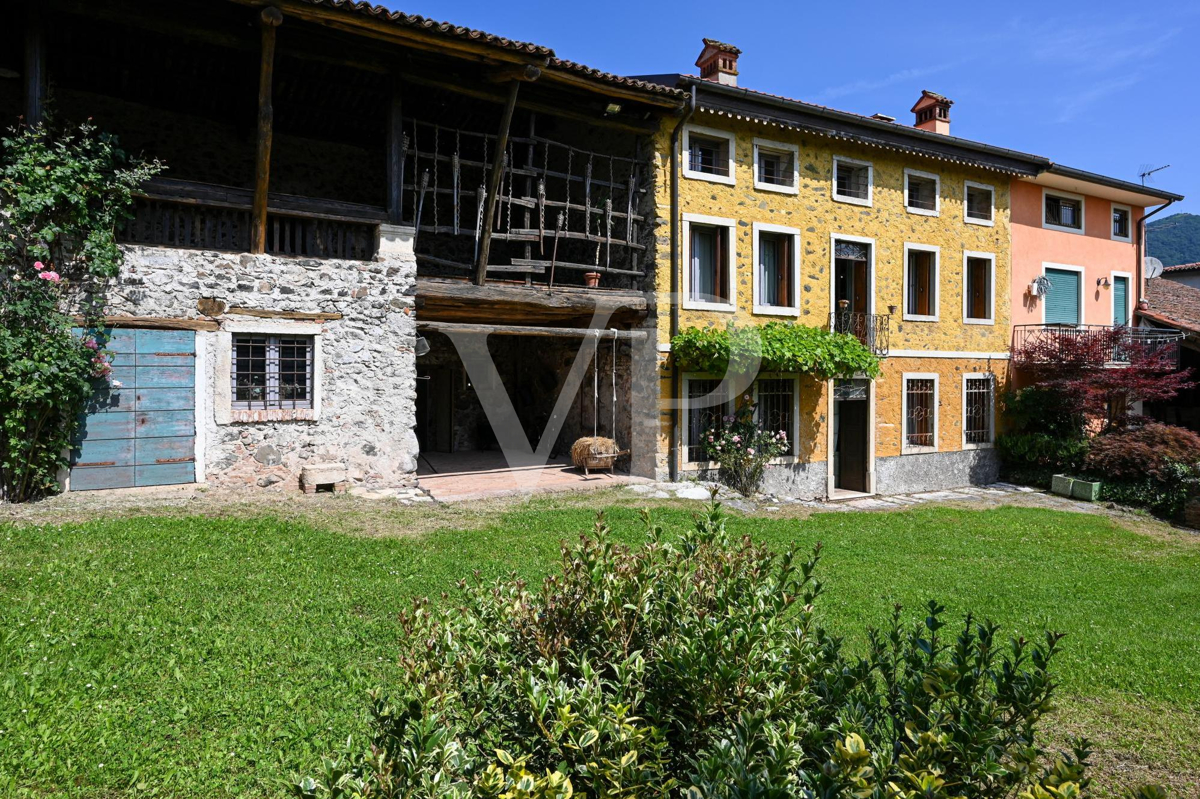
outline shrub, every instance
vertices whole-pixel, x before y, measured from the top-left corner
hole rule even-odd
[[[822,379],[856,376],[859,372],[875,378],[879,373],[879,359],[857,339],[850,335],[788,322],[771,321],[765,324],[737,327],[731,322],[727,328],[687,328],[672,338],[672,353],[678,367],[690,371],[724,373],[728,369],[755,372],[759,370],[812,374]]]
[[[87,125],[54,135],[43,126],[0,139],[0,309],[0,496],[20,502],[55,490],[57,471],[67,464],[64,454],[78,425],[78,418],[92,392],[91,380],[109,376],[107,357],[94,342],[72,335],[71,307],[96,321],[102,313],[104,282],[119,271],[123,256],[116,239],[117,228],[127,216],[135,187],[162,167],[131,161],[112,138]]]
[[[1102,481],[1102,499],[1148,508],[1162,516],[1173,517],[1179,514],[1200,483],[1200,435],[1183,428],[1151,422],[1139,428],[1116,429],[1095,438],[1084,463],[1085,472]]]
[[[1086,743],[1049,765],[1035,733],[1055,691],[1049,668],[1060,638],[1050,633],[1040,645],[1017,639],[1004,646],[995,625],[967,617],[954,633],[947,629],[943,608],[931,601],[923,622],[908,627],[898,606],[885,629],[871,631],[867,657],[852,659],[818,621],[814,607],[823,590],[814,577],[820,548],[808,560],[737,540],[726,531],[719,504],[699,515],[694,529],[671,541],[648,519],[646,545],[633,549],[615,543],[601,517],[592,536],[562,550],[561,570],[534,589],[519,580],[462,583],[457,605],[437,612],[422,600],[403,619],[407,635],[401,657],[405,677],[387,693],[373,692],[373,735],[366,752],[351,747],[291,787],[297,797],[408,797],[412,799],[496,797],[669,797],[728,799],[744,797],[1012,797],[1027,788],[1033,797],[1085,796]]]
[[[768,461],[787,450],[787,431],[762,430],[755,418],[756,405],[747,394],[734,413],[725,417],[721,427],[706,431],[704,435],[704,449],[709,459],[719,463],[719,480],[745,496],[751,496],[756,493],[762,482]]]

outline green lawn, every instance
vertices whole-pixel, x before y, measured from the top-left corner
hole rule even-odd
[[[589,529],[595,517],[585,502],[543,500],[510,508],[468,529],[441,529],[413,537],[360,537],[316,524],[265,518],[133,518],[54,527],[0,526],[0,795],[66,792],[72,796],[152,795],[210,797],[279,795],[283,777],[308,768],[340,741],[365,729],[365,691],[394,675],[398,633],[396,614],[413,595],[438,595],[471,570],[538,577],[556,565],[559,541]],[[1199,788],[1200,738],[1200,542],[1184,534],[1147,535],[1123,529],[1104,517],[1011,507],[979,511],[937,508],[878,514],[830,513],[803,520],[734,516],[729,525],[777,547],[827,545],[820,572],[829,589],[820,608],[829,624],[859,646],[865,626],[884,620],[894,600],[912,608],[934,597],[954,611],[976,610],[1016,633],[1037,637],[1045,627],[1068,632],[1059,668],[1066,725],[1102,739],[1108,756],[1156,773],[1182,772],[1183,785]],[[608,517],[623,539],[638,542],[642,528],[633,507],[612,508]],[[688,524],[687,511],[666,507],[655,514],[670,528]]]

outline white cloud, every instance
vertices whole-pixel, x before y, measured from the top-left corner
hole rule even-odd
[[[920,68],[910,68],[876,79],[866,79],[825,89],[816,96],[816,100],[829,100],[884,88],[944,71],[950,68],[953,64],[948,63],[940,65]]]

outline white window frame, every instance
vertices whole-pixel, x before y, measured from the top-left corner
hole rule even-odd
[[[964,250],[962,266],[962,292],[963,296],[962,319],[964,324],[981,325],[990,325],[994,326],[996,298],[995,292],[996,280],[996,257],[994,253]],[[990,264],[990,277],[988,315],[986,319],[969,318],[968,313],[969,304],[968,285],[968,263],[971,258],[988,260]]]
[[[728,185],[736,185],[736,175],[735,171],[736,163],[736,137],[734,133],[712,128],[689,124],[684,127],[682,142],[683,156],[681,166],[684,177],[692,179],[701,180]],[[690,139],[693,132],[703,137],[723,139],[727,142],[728,175],[717,175],[704,172],[694,171],[690,168]]]
[[[1086,235],[1086,196],[1043,187],[1041,205],[1042,228],[1079,235]],[[1048,223],[1046,215],[1046,196],[1051,196],[1078,201],[1080,205],[1080,225],[1079,229]]]
[[[799,195],[799,145],[758,138],[756,136],[753,140],[753,177],[755,190],[760,190],[792,195]],[[759,181],[759,168],[760,148],[788,153],[792,155],[792,186],[783,186]]]
[[[904,204],[908,213],[934,217],[940,216],[940,208],[941,192],[940,175],[913,169],[904,168]],[[913,207],[908,204],[908,195],[909,181],[911,177],[915,177],[934,180],[935,208],[931,210]]]
[[[1087,289],[1086,282],[1086,268],[1079,266],[1069,265],[1051,262],[1042,262],[1041,274],[1044,278],[1047,269],[1078,272],[1080,276],[1079,309],[1079,326],[1086,325],[1086,293]],[[1046,302],[1043,294],[1039,299],[1042,326],[1046,325]]]
[[[213,409],[215,422],[220,425],[288,421],[317,421],[321,416],[324,368],[322,342],[323,329],[320,324],[278,320],[224,320],[216,336],[215,379]],[[312,409],[276,409],[246,410],[233,408],[232,373],[232,343],[234,334],[248,334],[272,336],[311,337],[313,341]]]
[[[800,426],[800,386],[799,375],[787,373],[766,372],[756,375],[753,385],[753,400],[755,404],[757,415],[759,397],[758,392],[758,382],[763,379],[789,379],[793,382],[792,429],[788,431],[794,454],[778,456],[769,460],[768,464],[777,465],[791,464],[800,462],[799,430]],[[760,421],[756,418],[756,424]]]
[[[1111,203],[1109,225],[1110,238],[1114,241],[1128,243],[1132,243],[1133,239],[1133,219],[1131,206],[1113,202],[1115,203]],[[1116,235],[1112,228],[1112,213],[1118,210],[1122,210],[1126,212],[1127,216],[1127,228],[1129,235],[1123,237]]]
[[[928,245],[905,241],[903,251],[902,317],[904,321],[937,322],[940,318],[940,247],[936,245]],[[931,300],[934,313],[930,315],[909,314],[908,310],[910,251],[932,252],[934,256],[933,295]]]
[[[873,207],[873,163],[838,155],[832,155],[831,187],[831,197],[834,201],[866,207]],[[868,190],[866,199],[838,195],[836,174],[838,164],[842,162],[867,168],[867,184]]]
[[[686,310],[708,310],[722,312],[735,312],[737,305],[736,287],[737,283],[734,276],[737,271],[736,250],[736,237],[737,223],[735,219],[688,213],[684,213],[682,249],[683,261],[683,300],[682,307]],[[723,227],[728,229],[726,246],[728,263],[726,292],[729,299],[728,303],[711,302],[691,299],[691,260],[690,256],[691,228],[693,223],[698,224]]]
[[[1133,320],[1135,309],[1132,302],[1134,289],[1133,274],[1125,271],[1114,270],[1110,272],[1110,285],[1109,289],[1110,303],[1110,315],[1109,313],[1110,325],[1115,315],[1115,278],[1125,278],[1127,282],[1126,302],[1128,303],[1127,312],[1127,327],[1133,327]]]
[[[866,313],[874,315],[876,306],[876,242],[874,238],[836,233],[830,233],[829,309],[831,314],[836,311],[836,242],[840,240],[869,245],[868,278],[868,299],[869,307]]]
[[[962,392],[961,421],[962,450],[992,449],[995,445],[996,433],[996,381],[994,373],[963,373],[961,382]],[[968,379],[988,379],[990,384],[991,398],[989,405],[990,409],[989,430],[990,441],[985,443],[968,443],[966,435],[967,383]]]
[[[794,318],[799,316],[799,269],[801,240],[799,228],[757,222],[753,222],[752,227],[753,274],[752,278],[753,300],[753,314],[760,315],[780,316]],[[760,294],[762,283],[760,272],[759,247],[759,236],[762,232],[788,235],[792,237],[792,244],[790,248],[791,262],[791,280],[793,299],[793,304],[789,306],[774,306],[761,303]]]
[[[963,192],[963,217],[965,223],[990,227],[994,227],[996,214],[996,189],[994,185],[969,180],[965,180]],[[991,199],[991,214],[989,220],[982,220],[971,218],[968,214],[967,192],[969,188],[986,190],[990,193]],[[1043,215],[1044,213],[1044,199],[1043,201]]]
[[[683,465],[693,467],[693,470],[708,470],[720,468],[716,461],[705,460],[695,461],[690,460],[688,452],[690,445],[688,438],[690,431],[690,381],[695,380],[720,380],[724,386],[723,377],[707,373],[695,372],[697,373],[684,373],[682,377],[683,388],[680,400],[683,421],[680,445],[682,450],[680,460]],[[726,402],[722,405],[723,415],[727,415],[732,399],[727,397]]]
[[[901,454],[925,454],[939,451],[940,394],[939,375],[935,373],[917,373],[903,372],[902,377]],[[907,426],[908,400],[907,383],[911,380],[931,379],[933,383],[933,446],[917,446],[909,444],[907,438]]]

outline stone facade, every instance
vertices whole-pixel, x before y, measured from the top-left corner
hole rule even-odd
[[[937,158],[866,146],[839,139],[706,112],[702,107],[689,123],[706,134],[732,135],[730,177],[710,180],[682,175],[679,182],[680,214],[728,221],[733,239],[732,301],[728,310],[680,307],[680,328],[762,324],[773,319],[826,328],[833,308],[832,241],[836,235],[872,241],[873,282],[870,312],[890,317],[890,354],[871,387],[870,456],[876,491],[891,493],[968,485],[992,470],[974,465],[995,459],[962,445],[962,377],[969,373],[993,374],[998,394],[1007,384],[1010,328],[1010,176]],[[827,496],[831,487],[828,477],[833,420],[830,383],[801,375],[798,384],[798,457],[769,468],[764,490],[805,498]],[[669,355],[671,299],[665,294],[671,283],[670,240],[670,122],[659,132],[655,182],[659,220],[657,246],[659,389],[663,402],[659,417],[657,475],[666,477],[671,440],[672,362]],[[755,225],[777,225],[794,230],[798,236],[798,274],[795,312],[765,314],[754,307]],[[903,453],[903,373],[938,374],[938,448],[934,453]],[[938,249],[936,319],[908,320],[904,313],[906,245]],[[964,260],[967,253],[993,256],[993,314],[989,325],[964,321]],[[796,149],[796,190],[780,191],[755,185],[755,144]],[[836,200],[832,195],[835,157],[871,164],[871,198],[868,205]],[[937,213],[916,213],[906,206],[905,183],[909,170],[938,177]],[[966,221],[964,205],[967,182],[991,186],[995,205],[991,226]],[[686,248],[687,222],[680,225],[681,248]],[[683,474],[702,468],[681,460]]]
[[[214,320],[221,330],[197,332],[197,478],[216,485],[297,487],[303,465],[327,461],[345,464],[351,483],[372,487],[405,486],[415,482],[417,444],[413,429],[415,421],[415,265],[410,230],[385,228],[378,258],[371,262],[318,260],[133,246],[126,248],[126,262],[109,295],[109,315]],[[314,368],[318,408],[305,414],[283,411],[232,412],[229,405],[230,336],[239,332],[312,335],[317,344]],[[238,309],[311,315],[307,320],[237,313]]]

